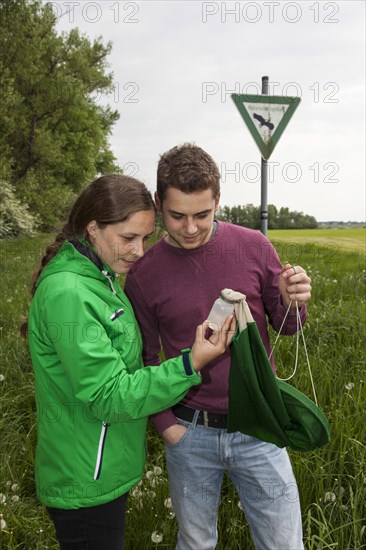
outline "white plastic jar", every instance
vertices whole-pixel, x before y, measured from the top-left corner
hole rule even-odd
[[[212,330],[217,331],[221,330],[222,325],[227,317],[234,311],[234,304],[227,301],[221,296],[215,301],[207,319],[209,322],[209,326]]]

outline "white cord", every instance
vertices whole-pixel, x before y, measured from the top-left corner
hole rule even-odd
[[[296,300],[296,346],[295,365],[294,369],[292,373],[289,377],[285,378],[278,378],[282,381],[287,381],[291,379],[295,374],[297,370],[298,363],[299,347],[299,343],[300,331],[302,337],[306,359],[310,377],[314,398],[315,404],[318,406],[317,398],[309,359],[307,350],[303,328],[301,322],[300,312],[299,310],[298,303]],[[289,313],[292,304],[292,300],[289,305],[282,323],[274,343],[273,347],[269,356],[269,361],[272,356],[283,327]]]

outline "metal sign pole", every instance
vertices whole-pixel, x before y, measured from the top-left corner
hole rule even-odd
[[[267,237],[268,221],[268,161],[261,157],[261,213],[260,211],[261,219],[261,232]],[[262,76],[262,94],[267,96],[269,89],[269,76]]]

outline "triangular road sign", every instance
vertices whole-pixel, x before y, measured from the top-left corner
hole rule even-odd
[[[261,95],[252,95],[232,94],[232,98],[259,148],[263,158],[267,161],[270,156],[301,100],[300,98],[296,97]]]

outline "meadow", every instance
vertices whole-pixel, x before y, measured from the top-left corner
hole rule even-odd
[[[300,234],[306,232],[270,232],[269,236],[276,246],[282,261],[304,266],[312,278],[313,290],[308,319],[304,331],[319,404],[331,424],[331,442],[324,447],[307,453],[290,452],[299,488],[303,519],[305,549],[310,550],[359,550],[366,547],[366,459],[365,372],[365,291],[366,273],[363,230],[331,230],[331,235],[315,230],[310,235]],[[0,323],[1,345],[0,381],[1,403],[0,427],[1,439],[0,486],[0,548],[6,550],[22,549],[27,550],[58,549],[53,528],[45,510],[36,499],[33,475],[36,436],[33,376],[26,342],[19,337],[19,325],[29,306],[30,278],[50,237],[42,235],[30,240],[20,239],[0,242],[1,286],[1,304]],[[163,447],[155,431],[149,427],[147,442],[149,453],[144,478],[130,493],[127,517],[126,550],[174,549],[177,526],[170,501]],[[228,479],[224,480],[219,517],[219,537],[218,550],[253,549],[248,529],[235,492]],[[276,360],[280,377],[287,377],[294,365],[295,339],[282,337],[276,349]],[[300,347],[300,363],[293,384],[312,399],[312,391],[304,354]]]

